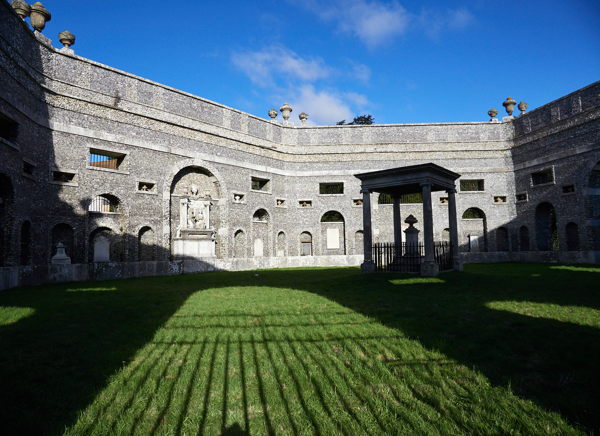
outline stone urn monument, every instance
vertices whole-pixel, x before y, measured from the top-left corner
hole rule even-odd
[[[45,8],[41,2],[35,2],[31,7],[30,19],[32,27],[40,33],[45,27],[46,23],[51,20],[51,15],[49,11]]]
[[[188,193],[185,197],[180,199],[180,221],[177,230],[177,235],[174,239],[174,257],[182,259],[193,259],[211,257],[215,257],[216,236],[216,232],[211,225],[211,210],[213,203],[209,193],[201,194],[197,186],[192,184],[189,188]]]

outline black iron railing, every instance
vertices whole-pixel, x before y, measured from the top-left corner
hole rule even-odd
[[[402,244],[388,243],[375,243],[373,247],[373,259],[377,271],[400,272],[419,272],[425,255],[424,244],[420,243],[414,244],[403,242]],[[452,252],[450,242],[441,241],[443,242],[434,242],[434,258],[436,263],[439,267],[440,271],[452,269]]]

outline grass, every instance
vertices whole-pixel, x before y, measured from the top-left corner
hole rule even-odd
[[[600,305],[599,268],[520,264],[469,265],[464,273],[448,273],[434,279],[388,274],[363,276],[353,268],[254,271],[69,284],[17,289],[0,293],[0,417],[4,434],[229,434],[581,434],[600,432]]]

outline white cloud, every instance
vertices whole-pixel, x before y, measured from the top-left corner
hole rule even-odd
[[[371,48],[381,45],[406,31],[409,21],[409,14],[400,4],[394,1],[390,2],[359,0],[336,0],[325,5],[315,0],[308,0],[304,6],[326,21],[334,21],[340,31],[352,34],[357,37],[366,45]]]
[[[324,20],[335,23],[338,29],[342,32],[354,35],[368,47],[372,49],[389,43],[399,36],[414,28],[419,28],[431,37],[435,37],[443,31],[463,29],[472,23],[474,17],[467,9],[427,10],[419,14],[408,12],[398,1],[366,0],[331,0],[326,3],[319,0],[303,0],[303,6]]]
[[[307,82],[310,82],[330,76],[333,71],[319,58],[304,58],[293,51],[279,46],[271,46],[258,51],[233,53],[231,57],[232,63],[251,79],[254,84],[261,86],[268,86],[273,84],[275,76],[285,75],[290,79],[296,79]]]
[[[350,76],[364,83],[368,83],[371,77],[371,71],[369,67],[363,64],[358,64],[352,63],[352,69],[350,72]]]
[[[345,99],[354,104],[359,109],[361,109],[371,104],[367,97],[361,94],[353,92],[345,92],[344,95]]]
[[[300,88],[298,95],[289,102],[293,108],[295,113],[305,112],[309,114],[309,119],[312,123],[320,125],[333,125],[342,120],[350,120],[354,118],[354,113],[350,105],[343,95],[332,92],[315,90],[314,86],[310,85],[305,85]]]
[[[449,9],[444,11],[434,10],[423,10],[420,15],[418,20],[420,26],[428,37],[433,38],[438,38],[443,32],[450,31],[459,31],[465,29],[474,22],[474,17],[467,9],[462,8],[458,9]]]

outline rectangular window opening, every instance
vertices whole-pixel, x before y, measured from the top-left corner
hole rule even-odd
[[[255,191],[265,191],[265,192],[269,190],[270,182],[270,180],[268,179],[256,177],[251,177],[251,189]]]
[[[516,194],[516,201],[519,202],[525,202],[528,200],[527,193],[518,193],[520,194]]]
[[[126,154],[122,153],[112,152],[95,149],[90,149],[89,164],[91,167],[113,169],[118,170],[122,164]]]
[[[60,171],[53,171],[52,176],[52,181],[62,183],[74,183],[76,174],[75,173]]]
[[[312,206],[312,200],[300,200],[298,204],[299,204],[299,207],[304,208],[311,208]]]
[[[531,182],[533,186],[551,183],[555,182],[554,181],[554,173],[552,168],[548,168],[532,173],[531,174]]]
[[[575,191],[575,186],[573,185],[566,185],[562,187],[562,192],[565,193],[574,193]]]
[[[14,121],[8,117],[0,113],[0,137],[6,140],[11,142],[15,142],[17,138],[18,134],[18,129],[19,125]]]
[[[340,182],[336,182],[334,183],[319,183],[319,192],[321,195],[334,194],[343,194],[344,192],[344,184]]]
[[[494,196],[494,203],[499,204],[506,203],[507,201],[507,200],[506,196]]]
[[[138,184],[138,191],[145,192],[154,192],[155,190],[155,183],[151,182],[147,182],[139,181]]]
[[[484,180],[482,179],[464,179],[460,180],[460,190],[464,192],[469,192],[484,191]]]

